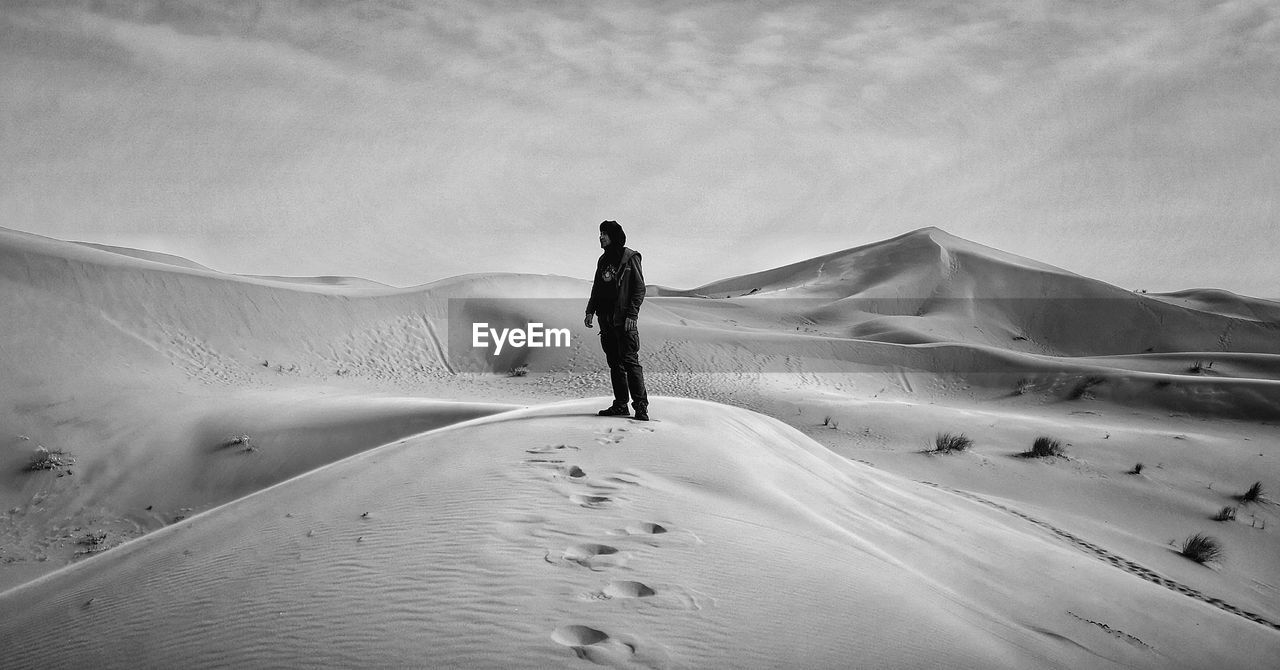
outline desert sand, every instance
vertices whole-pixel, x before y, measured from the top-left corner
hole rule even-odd
[[[7,667],[149,667],[1156,668],[1272,667],[1280,651],[1280,516],[1268,496],[1280,489],[1280,303],[1203,288],[1157,295],[1116,287],[930,229],[689,290],[652,285],[639,321],[654,422],[593,416],[608,403],[608,378],[594,333],[580,323],[589,282],[555,275],[470,275],[403,290],[347,277],[292,278],[230,275],[169,255],[0,232],[0,665]],[[451,335],[461,323],[502,318],[572,327],[571,347],[460,353]],[[1223,554],[1202,564],[1181,554],[1183,540],[1197,532],[1216,538]],[[972,446],[946,454],[933,450],[940,433],[964,434]],[[1059,441],[1060,456],[1023,457],[1039,436]],[[1255,481],[1264,487],[1260,500],[1240,499]]]

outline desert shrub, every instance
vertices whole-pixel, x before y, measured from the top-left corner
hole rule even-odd
[[[1184,540],[1180,554],[1198,563],[1216,562],[1221,560],[1223,556],[1223,550],[1220,542],[1215,538],[1203,534],[1197,533]]]
[[[1196,361],[1193,365],[1188,368],[1188,372],[1192,374],[1201,374],[1212,368],[1213,362],[1209,362],[1207,365],[1202,361]]]
[[[508,373],[508,377],[522,377],[528,374],[529,370],[527,365],[522,364],[512,368]]]
[[[1264,498],[1265,493],[1260,481],[1257,481],[1249,487],[1246,492],[1240,495],[1240,500],[1245,503],[1258,502]]]
[[[50,450],[43,446],[37,446],[27,467],[27,470],[31,471],[59,469],[74,464],[74,458],[69,454],[60,449]]]
[[[1224,506],[1213,518],[1217,521],[1231,521],[1236,519],[1237,512],[1237,508],[1233,506]]]
[[[964,451],[970,448],[973,444],[972,440],[963,434],[955,434],[949,432],[938,434],[935,438],[934,443],[935,447],[933,451],[947,453],[958,451]]]
[[[1134,466],[1130,473],[1131,474],[1140,474],[1144,468],[1144,464],[1141,462],[1137,462]]]
[[[228,447],[239,446],[243,452],[249,452],[256,451],[256,447],[252,443],[252,438],[247,434],[243,434],[229,438],[223,445],[224,448]]]
[[[1043,436],[1036,438],[1031,449],[1021,455],[1027,457],[1040,458],[1047,457],[1064,456],[1065,452],[1059,441],[1049,437]]]

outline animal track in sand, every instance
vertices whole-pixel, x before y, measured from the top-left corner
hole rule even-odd
[[[1116,567],[1151,582],[1249,620],[1280,631],[1280,624],[1255,613],[1243,610],[1216,597],[1210,597],[1195,589],[1163,576],[1133,561],[1129,560],[1040,519],[1031,516],[1025,513],[966,491],[944,486],[931,482],[919,482],[926,485],[948,491],[970,500],[1011,514],[1049,531],[1078,548],[1083,550]]]

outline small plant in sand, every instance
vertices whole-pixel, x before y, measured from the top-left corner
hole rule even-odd
[[[1223,557],[1223,549],[1220,542],[1215,538],[1203,534],[1197,533],[1184,540],[1180,553],[1184,556],[1200,564],[1211,562],[1220,562]]]
[[[838,429],[839,424],[838,420],[833,419],[830,415],[824,417],[822,425],[833,429],[834,430]]]
[[[1264,500],[1265,496],[1264,490],[1260,481],[1257,481],[1248,488],[1244,493],[1239,496],[1240,501],[1244,503],[1260,502]]]
[[[1023,453],[1022,456],[1032,458],[1040,458],[1065,456],[1065,451],[1061,444],[1058,440],[1048,437],[1043,436],[1036,438],[1033,444],[1031,450]]]
[[[1129,473],[1134,475],[1141,474],[1144,468],[1144,464],[1141,462],[1137,462],[1133,467]]]
[[[948,453],[968,450],[973,444],[972,440],[964,434],[955,434],[948,432],[936,435],[934,442],[933,452]]]
[[[1217,521],[1232,521],[1236,519],[1237,515],[1237,508],[1233,506],[1225,506],[1212,518]]]
[[[522,377],[528,374],[529,370],[527,365],[523,364],[512,368],[508,373],[508,377]]]
[[[241,452],[251,452],[256,451],[256,447],[252,443],[252,438],[247,434],[243,434],[229,438],[224,444],[223,447],[232,447],[239,446]]]
[[[69,454],[60,449],[50,450],[41,445],[37,447],[27,467],[29,471],[49,470],[60,469],[74,464],[74,458]]]
[[[77,540],[77,544],[86,547],[82,553],[91,553],[106,550],[107,533],[103,531],[97,532],[89,532],[82,536]]]
[[[1097,376],[1090,376],[1078,382],[1076,386],[1071,389],[1067,396],[1068,400],[1076,400],[1089,398],[1093,398],[1093,389],[1107,381],[1105,377]]]

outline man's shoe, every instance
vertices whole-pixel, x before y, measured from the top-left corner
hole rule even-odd
[[[635,412],[634,419],[640,421],[648,421],[650,420],[647,412],[647,408],[637,408]]]
[[[630,413],[626,406],[616,406],[616,405],[597,412],[598,416],[622,416],[629,415]]]

